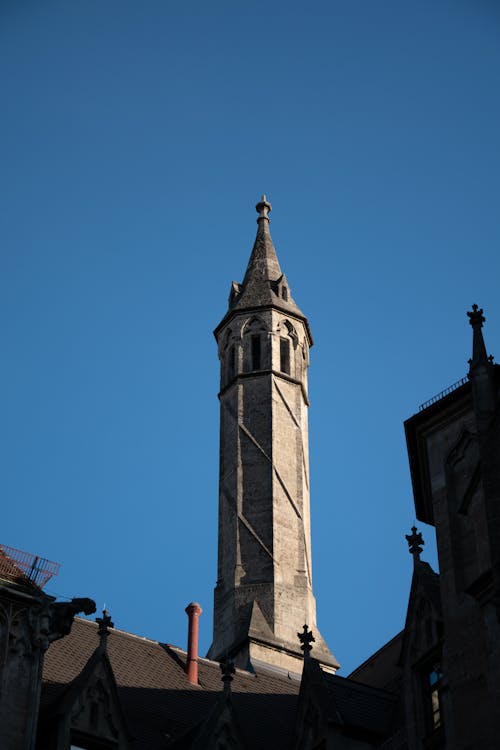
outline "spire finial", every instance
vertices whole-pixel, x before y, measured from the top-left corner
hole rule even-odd
[[[312,649],[312,643],[316,641],[311,630],[310,632],[307,624],[304,624],[303,628],[303,632],[296,633],[301,643],[300,649],[304,652],[304,658],[308,658]]]
[[[470,324],[473,328],[477,326],[481,328],[485,320],[483,313],[483,309],[479,309],[477,304],[472,304],[472,311],[466,312],[470,320]]]
[[[473,329],[473,354],[469,362],[471,369],[478,364],[492,364],[493,358],[491,355],[488,357],[482,331],[483,324],[486,320],[483,314],[483,308],[480,309],[477,304],[472,304],[472,311],[468,311],[467,314],[470,324]]]
[[[409,535],[404,535],[407,541],[409,546],[409,551],[412,555],[415,563],[420,560],[420,554],[422,553],[422,549],[425,544],[421,532],[417,532],[417,527],[414,525],[411,529],[412,533]]]
[[[478,429],[481,433],[488,428],[489,422],[495,410],[497,398],[497,390],[494,380],[494,373],[493,356],[488,356],[482,332],[482,327],[485,320],[483,309],[479,309],[478,304],[472,304],[472,311],[467,312],[470,324],[473,329],[473,338],[472,357],[469,361],[469,368],[468,377],[472,384],[473,399]]]
[[[235,669],[233,661],[226,655],[220,662],[219,664],[222,675],[221,678],[224,686],[223,688],[224,692],[230,692],[231,688],[231,683],[233,679],[233,675],[235,674]]]
[[[107,644],[107,638],[109,634],[109,629],[114,628],[114,624],[112,621],[108,611],[104,608],[102,612],[103,616],[95,618],[99,626],[98,632],[100,639],[100,645],[105,651]]]
[[[259,215],[257,219],[258,223],[263,219],[270,221],[268,214],[272,211],[272,206],[267,200],[265,193],[261,198],[261,201],[256,204],[256,209]]]

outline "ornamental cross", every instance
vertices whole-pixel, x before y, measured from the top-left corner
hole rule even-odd
[[[410,535],[404,535],[407,541],[409,546],[409,551],[413,556],[415,560],[419,560],[424,544],[423,538],[421,533],[417,531],[416,525],[411,528],[412,534]]]
[[[467,312],[467,316],[469,317],[469,321],[472,327],[478,326],[481,327],[485,320],[483,313],[483,309],[479,309],[477,304],[472,304],[472,311]]]
[[[219,664],[222,675],[222,681],[224,684],[224,690],[230,690],[230,684],[233,679],[233,675],[235,674],[235,669],[233,661],[226,655],[220,662]]]
[[[303,627],[303,632],[296,633],[301,643],[301,649],[304,653],[304,657],[308,657],[312,649],[311,643],[316,642],[312,632],[305,623]]]
[[[103,609],[103,616],[95,618],[99,626],[98,631],[101,641],[101,645],[105,647],[107,638],[109,634],[109,629],[114,628],[114,624],[111,619],[111,617],[106,609]]]

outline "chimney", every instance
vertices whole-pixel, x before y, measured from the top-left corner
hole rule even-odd
[[[188,645],[186,671],[190,684],[198,684],[198,635],[199,617],[202,612],[201,606],[196,602],[191,602],[186,608],[186,612],[188,616]]]

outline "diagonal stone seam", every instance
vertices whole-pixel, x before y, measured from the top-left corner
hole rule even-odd
[[[272,460],[247,427],[238,420],[238,427],[243,433],[252,443],[265,457],[271,465],[276,476],[297,516],[302,520],[302,516],[300,511],[287,488],[285,483],[278,471]],[[228,413],[236,420],[237,418],[233,411],[227,406]]]
[[[310,489],[309,485],[309,481],[308,470],[305,457],[306,455],[303,436],[302,428],[294,414],[292,409],[283,393],[274,379],[274,384],[277,391],[285,407],[289,413],[293,421],[300,433],[302,446],[302,466],[303,464],[305,482],[308,490]]]
[[[275,379],[274,384],[276,389],[292,419],[299,431],[301,431],[301,426],[298,421],[280,388]]]
[[[268,555],[275,562],[272,552],[268,548],[257,533],[250,522],[246,518],[242,512],[238,511],[236,502],[227,490],[223,489],[221,492],[229,506],[233,509],[239,519]]]
[[[305,460],[305,455],[302,429],[291,407],[275,379],[274,382],[274,386],[284,405],[301,435],[302,449],[302,461],[307,489],[309,490],[309,485],[307,468]],[[302,526],[304,546],[304,553],[307,569],[307,573],[309,584],[312,585],[312,580],[306,534],[304,526]],[[298,516],[302,519],[300,514],[297,510],[278,473],[275,467],[275,471],[282,485],[284,490],[295,509]]]
[[[242,513],[238,513],[238,517],[239,519],[247,529],[250,533],[269,556],[273,562],[277,564],[277,562],[274,558],[273,554],[271,552],[261,539],[252,526]]]
[[[301,521],[303,520],[301,513],[289,491],[288,490],[284,481],[280,475],[276,467],[273,464],[273,469],[278,480],[285,494],[293,508],[296,514]]]
[[[254,445],[264,456],[271,465],[273,465],[272,459],[268,455],[250,431],[245,425],[238,421],[238,427]]]
[[[304,554],[306,562],[308,579],[309,584],[312,588],[312,577],[309,558],[308,551],[308,547],[305,529],[303,525],[304,549]]]
[[[257,447],[271,464],[273,470],[285,494],[293,508],[297,516],[302,520],[302,517],[300,511],[280,474],[277,468],[264,450],[248,429],[240,423],[239,426],[244,435]]]

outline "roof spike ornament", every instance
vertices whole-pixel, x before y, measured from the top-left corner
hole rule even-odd
[[[109,629],[114,628],[114,624],[112,621],[108,611],[104,608],[102,612],[103,617],[97,617],[95,618],[98,625],[98,633],[100,640],[100,646],[102,650],[106,650],[107,646],[107,639],[109,635]]]
[[[301,643],[300,647],[304,654],[304,659],[309,658],[312,648],[313,648],[311,644],[316,641],[313,634],[309,629],[307,624],[304,624],[303,628],[303,632],[297,633],[298,638]]]
[[[257,219],[258,224],[263,219],[270,221],[268,214],[272,211],[272,206],[267,200],[266,194],[263,194],[260,201],[256,204],[256,210],[259,215]]]
[[[414,525],[411,529],[411,534],[404,535],[407,541],[409,546],[409,550],[410,554],[412,554],[414,562],[415,563],[420,561],[420,556],[422,552],[424,544],[425,544],[421,533],[417,531],[417,527]]]
[[[497,399],[494,372],[493,356],[488,356],[483,336],[482,328],[485,321],[483,310],[479,308],[477,304],[473,304],[471,311],[467,312],[470,324],[473,330],[473,338],[472,357],[469,361],[469,368],[468,377],[472,385],[473,399],[478,429],[480,433],[486,432],[495,409]]]
[[[223,692],[230,692],[231,688],[231,683],[233,679],[233,675],[235,674],[235,667],[233,662],[226,654],[219,664],[222,676],[221,679],[223,683]]]
[[[477,304],[472,304],[472,310],[467,312],[470,324],[473,329],[473,354],[469,362],[471,369],[480,364],[492,364],[493,358],[491,355],[488,357],[482,331],[483,324],[486,320],[483,314],[483,308],[480,309]]]

